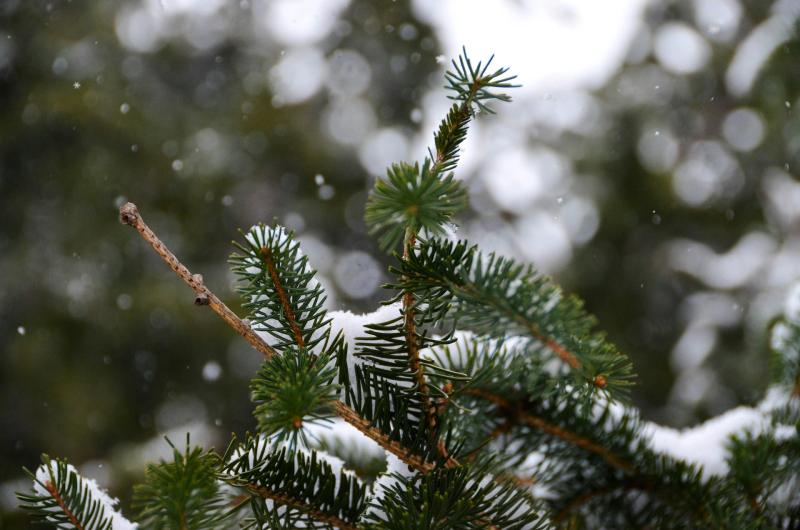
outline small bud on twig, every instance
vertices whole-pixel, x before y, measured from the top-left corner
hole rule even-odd
[[[203,282],[203,278],[201,274],[193,274],[192,277],[193,280],[196,284],[195,289],[197,294],[194,301],[195,305],[202,306],[209,305],[210,301],[208,294],[204,288]]]
[[[119,219],[121,223],[126,225],[135,226],[139,213],[136,205],[130,202],[126,202],[119,210]]]
[[[605,388],[607,384],[607,379],[604,375],[600,374],[598,374],[594,379],[594,385],[599,388]]]

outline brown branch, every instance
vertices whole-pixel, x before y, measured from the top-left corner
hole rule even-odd
[[[575,355],[568,351],[552,338],[548,338],[538,332],[537,327],[530,325],[532,334],[546,345],[550,349],[556,353],[560,358],[574,369],[578,369],[580,366],[580,362],[575,356]]]
[[[338,517],[325,513],[302,501],[296,499],[292,497],[275,492],[265,487],[253,484],[249,484],[245,486],[247,490],[273,502],[293,508],[302,512],[321,522],[325,523],[342,530],[358,530],[356,526]]]
[[[407,291],[402,298],[405,336],[408,349],[409,367],[414,376],[420,395],[428,429],[433,438],[438,423],[438,406],[432,401],[423,366],[420,361],[420,355],[418,339],[416,328],[413,292]],[[442,458],[446,460],[445,467],[452,468],[461,465],[450,456],[443,440],[439,439],[435,441],[437,449]],[[403,260],[407,260],[416,242],[416,235],[412,230],[407,229],[404,243]]]
[[[409,367],[415,378],[420,393],[428,428],[432,431],[436,427],[438,420],[436,406],[431,402],[430,393],[424,372],[424,368],[421,364],[418,340],[416,329],[413,292],[409,291],[402,296],[402,306],[404,318],[404,328],[409,360]],[[410,253],[416,242],[416,234],[409,229],[406,235],[404,243],[403,259],[408,260]]]
[[[269,358],[275,354],[275,350],[268,345],[246,324],[214,295],[203,283],[199,275],[193,275],[174,255],[146,224],[133,203],[127,203],[120,208],[120,222],[134,227],[181,279],[195,291],[198,297],[202,295],[208,302],[207,305],[235,330],[241,334],[254,348]],[[371,423],[341,401],[337,401],[332,405],[337,414],[368,437],[412,467],[423,473],[427,473],[434,469],[435,465],[420,458],[399,443],[390,439],[378,429],[372,426]],[[454,459],[448,458],[446,466],[451,467],[458,464]]]
[[[134,227],[179,277],[196,292],[198,305],[207,305],[216,313],[231,327],[251,344],[258,351],[268,358],[275,354],[274,350],[216,296],[202,283],[202,277],[198,275],[193,275],[174,255],[149,227],[142,218],[136,206],[132,203],[128,202],[121,207],[119,211],[120,222]]]
[[[333,404],[334,409],[340,417],[355,427],[366,436],[410,466],[423,473],[427,473],[431,471],[435,468],[434,464],[425,461],[418,456],[412,453],[400,443],[391,439],[381,431],[373,426],[370,422],[362,417],[354,410],[341,401],[335,401]]]
[[[305,343],[301,331],[296,321],[295,315],[289,299],[282,285],[279,275],[272,258],[271,250],[265,246],[260,249],[261,255],[267,267],[270,278],[274,286],[282,307],[295,338],[298,347],[305,348]]]
[[[503,312],[529,332],[533,337],[539,341],[547,348],[554,352],[558,357],[572,368],[576,370],[580,369],[581,364],[576,355],[566,349],[555,339],[546,335],[537,325],[529,321],[523,316],[511,311],[505,310]],[[452,284],[449,286],[453,291],[460,290],[469,295],[474,296],[479,295],[477,291],[471,284],[455,285]],[[596,387],[603,388],[607,385],[607,380],[605,376],[599,375],[592,382]]]
[[[509,417],[563,440],[589,452],[596,454],[609,464],[627,473],[633,473],[633,467],[631,463],[619,457],[601,445],[593,441],[529,413],[514,407],[505,398],[483,390],[475,388],[469,389],[464,393],[487,400],[505,411]]]
[[[49,480],[45,483],[45,487],[52,497],[67,516],[73,526],[75,526],[76,530],[84,530],[84,527],[77,518],[67,506],[60,493],[53,483]]]

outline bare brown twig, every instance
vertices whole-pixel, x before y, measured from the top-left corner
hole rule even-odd
[[[119,209],[119,218],[121,223],[134,227],[156,252],[185,283],[195,291],[197,297],[195,301],[198,305],[207,305],[216,313],[231,327],[251,344],[258,351],[268,358],[275,354],[275,350],[271,347],[217,297],[202,283],[202,276],[192,274],[174,255],[143,220],[135,204],[128,202]]]
[[[421,398],[428,428],[432,431],[436,426],[438,422],[437,409],[430,399],[430,393],[424,372],[424,368],[420,362],[419,345],[417,339],[414,303],[414,294],[410,291],[403,294],[402,303],[405,335],[408,352],[410,370],[414,375]],[[408,229],[404,242],[403,259],[407,260],[416,241],[416,234]]]
[[[156,252],[184,282],[194,290],[197,296],[196,303],[210,307],[217,314],[231,327],[247,340],[254,348],[268,358],[276,354],[275,350],[271,347],[202,283],[202,276],[190,272],[154,233],[144,221],[135,205],[129,202],[121,207],[119,213],[121,223],[134,227]],[[379,445],[413,468],[423,473],[427,473],[434,469],[435,465],[420,458],[373,426],[356,411],[340,401],[335,401],[332,405],[337,414]],[[448,463],[451,467],[455,461],[449,458]],[[201,298],[204,303],[198,303]]]

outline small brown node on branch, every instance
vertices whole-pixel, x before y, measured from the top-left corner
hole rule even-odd
[[[453,392],[454,388],[453,384],[449,382],[447,382],[442,386],[442,390],[445,394],[449,395]]]
[[[194,301],[195,305],[202,306],[209,305],[210,301],[210,298],[203,285],[203,276],[200,274],[193,274],[191,279],[195,282],[196,296]]]
[[[300,417],[296,417],[292,419],[292,424],[295,429],[299,429],[301,428],[303,423],[301,418]]]
[[[126,225],[135,226],[139,217],[138,209],[135,204],[128,202],[119,208],[119,219],[121,223]]]
[[[198,306],[204,306],[209,305],[210,301],[208,295],[205,293],[200,293],[195,297],[194,304]]]
[[[600,374],[599,374],[594,378],[593,382],[596,387],[601,388],[601,389],[606,387],[607,385],[607,379],[604,375]]]

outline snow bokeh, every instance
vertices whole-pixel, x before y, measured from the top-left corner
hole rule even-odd
[[[533,262],[545,274],[566,272],[603,227],[609,175],[586,170],[592,142],[602,142],[618,112],[628,107],[647,117],[636,139],[636,154],[645,178],[667,183],[666,193],[681,207],[698,211],[722,209],[732,222],[736,212],[728,207],[753,186],[760,188],[760,206],[771,226],[749,226],[724,249],[690,237],[676,237],[654,251],[673,275],[699,282],[698,292],[688,293],[680,309],[683,328],[676,336],[669,363],[677,378],[666,411],[687,413],[705,404],[718,411],[735,403],[710,364],[721,347],[720,334],[740,326],[754,343],[765,325],[780,309],[780,291],[799,275],[790,266],[800,255],[797,204],[800,186],[779,160],[757,174],[743,162],[767,141],[767,117],[746,100],[772,53],[789,38],[800,11],[795,2],[780,0],[770,5],[765,20],[750,26],[740,0],[687,0],[683,18],[666,16],[662,6],[646,0],[616,0],[598,3],[575,0],[500,0],[487,9],[474,0],[412,0],[413,16],[432,27],[441,48],[423,39],[417,52],[390,58],[390,70],[399,72],[425,55],[436,54],[442,72],[465,45],[473,59],[496,55],[497,65],[510,65],[522,86],[513,90],[514,105],[493,105],[499,115],[473,122],[456,175],[468,182],[472,209],[458,233],[486,249]],[[370,99],[370,88],[381,82],[365,51],[335,44],[353,32],[348,0],[259,1],[238,3],[142,0],[119,10],[115,27],[120,42],[131,50],[149,54],[174,41],[201,52],[224,40],[251,44],[257,68],[247,70],[243,85],[251,96],[269,93],[273,107],[305,104],[321,96],[325,99],[318,121],[321,133],[340,148],[354,154],[368,177],[380,176],[392,161],[423,158],[432,141],[431,133],[448,108],[438,80],[422,91],[410,116],[415,132],[386,120]],[[382,279],[374,261],[360,250],[337,250],[299,229],[299,238],[312,240],[328,263],[319,263],[323,283],[334,288],[328,307],[340,308],[341,299],[365,300],[375,296]],[[686,81],[723,61],[724,89],[734,102],[714,127],[699,113],[687,113],[678,120],[663,109],[687,93]],[[224,168],[230,142],[220,133],[215,137],[207,131],[181,161],[181,175]],[[687,307],[704,294],[722,296],[728,305],[714,304],[706,309],[717,312],[700,325]],[[414,40],[420,32],[413,21],[383,29],[370,17],[363,21],[372,33],[392,33],[404,40]],[[76,47],[54,66],[68,71],[76,60],[89,69]],[[336,196],[336,182],[327,182],[317,190],[320,201]],[[662,212],[644,205],[654,228],[664,221]],[[365,274],[356,280],[344,270],[355,263]],[[352,211],[365,198],[361,195],[347,206]],[[197,27],[209,27],[208,35],[198,36]],[[733,322],[727,315],[732,307],[737,316]]]

